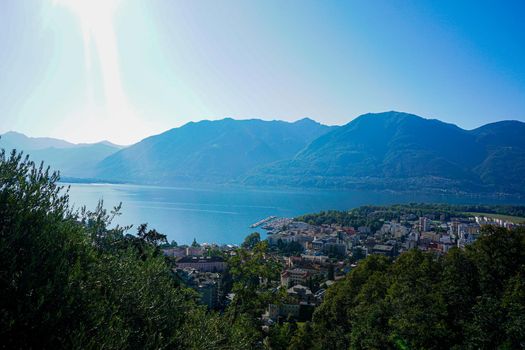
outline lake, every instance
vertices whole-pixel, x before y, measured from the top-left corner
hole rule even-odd
[[[375,205],[401,203],[417,202],[506,204],[524,204],[525,199],[515,199],[491,197],[427,194],[419,193],[399,193],[372,191],[289,190],[264,190],[228,187],[208,188],[188,188],[103,184],[67,184],[71,186],[70,193],[71,202],[77,207],[85,205],[89,208],[94,208],[99,200],[103,198],[105,207],[109,208],[123,202],[122,214],[115,223],[136,225],[146,222],[150,228],[154,228],[168,236],[169,241],[174,240],[181,244],[192,242],[195,237],[199,243],[206,242],[239,244],[245,236],[258,229],[250,229],[250,225],[268,216],[292,217],[304,214],[333,209],[344,210],[367,204]],[[134,227],[130,233],[136,233]],[[258,231],[264,234],[259,227]]]

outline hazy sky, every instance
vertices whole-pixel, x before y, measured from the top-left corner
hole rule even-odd
[[[53,136],[77,142],[88,142],[106,139],[119,143],[130,143],[152,134],[196,120],[228,117],[294,120],[309,117],[328,124],[344,124],[361,113],[391,110],[400,110],[455,123],[464,128],[473,128],[488,122],[504,119],[525,119],[525,1],[393,1],[318,1],[296,0],[259,1],[49,0],[1,0],[0,5],[0,132],[15,130],[34,136]]]

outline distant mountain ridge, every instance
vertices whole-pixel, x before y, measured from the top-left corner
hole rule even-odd
[[[38,160],[43,160],[62,171],[64,175],[103,181],[171,185],[232,184],[255,186],[319,188],[353,188],[450,192],[525,194],[525,123],[518,121],[504,121],[488,124],[472,130],[465,130],[455,125],[406,113],[392,111],[359,116],[343,126],[330,127],[306,118],[295,122],[227,119],[208,121],[192,122],[151,137],[125,148],[105,143],[77,145],[54,139],[32,140],[15,133],[1,137],[0,148],[17,143],[33,149],[29,153]]]
[[[292,159],[264,166],[250,173],[243,182],[251,184],[333,187],[354,187],[400,189],[420,189],[431,188],[435,190],[525,192],[525,127],[525,123],[517,121],[506,121],[489,124],[470,131],[433,119],[425,119],[412,114],[396,112],[361,115],[349,123],[315,140]]]
[[[310,142],[333,128],[321,124],[306,118],[292,123],[281,121],[266,121],[254,119],[246,120],[235,120],[228,118],[221,120],[192,122],[145,139],[104,159],[97,167],[95,176],[110,180],[167,184],[182,183],[227,183],[236,182],[242,175],[259,166],[292,157]]]
[[[23,134],[11,131],[0,136],[0,147],[7,150],[16,149],[30,155],[31,159],[37,163],[44,162],[46,166],[50,166],[53,170],[60,170],[62,177],[73,177],[84,178],[91,177],[97,164],[102,160],[117,151],[124,147],[106,141],[90,144],[86,143],[76,144],[59,139],[43,137],[29,137]]]
[[[49,148],[69,148],[77,146],[72,143],[60,139],[45,137],[29,137],[21,133],[13,131],[9,131],[1,135],[0,146],[6,149],[13,149],[15,148],[21,150],[35,150]]]

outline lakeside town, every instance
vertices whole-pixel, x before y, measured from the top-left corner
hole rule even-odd
[[[276,262],[280,278],[270,283],[263,281],[267,290],[282,296],[278,302],[270,302],[261,316],[262,323],[270,326],[275,323],[290,320],[303,322],[311,320],[315,308],[321,304],[328,288],[346,275],[369,255],[380,254],[393,259],[412,248],[441,255],[456,247],[462,249],[476,241],[483,226],[490,225],[511,229],[517,226],[524,226],[523,222],[488,214],[453,213],[437,210],[418,215],[412,210],[391,212],[378,209],[358,214],[361,225],[347,225],[340,223],[321,223],[325,221],[338,221],[329,217],[336,212],[324,212],[296,218],[284,218],[273,216],[263,219],[254,224],[250,228],[262,227],[266,232],[267,249],[264,254],[264,260]],[[231,292],[231,279],[228,262],[239,253],[239,247],[235,245],[198,244],[194,239],[193,245],[167,245],[162,250],[165,256],[174,259],[173,271],[181,282],[199,293],[201,302],[210,309],[221,310],[234,300],[236,294]],[[259,232],[253,232],[240,247],[249,250],[262,240]]]

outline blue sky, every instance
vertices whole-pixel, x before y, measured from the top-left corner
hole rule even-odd
[[[15,130],[34,136],[53,136],[77,142],[91,142],[104,139],[126,144],[190,121],[228,117],[293,120],[310,117],[326,124],[344,124],[362,113],[399,110],[454,123],[468,129],[502,119],[525,120],[525,1],[335,1],[281,0],[277,1],[43,0],[0,0],[0,132]]]

